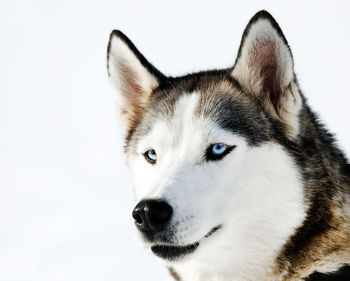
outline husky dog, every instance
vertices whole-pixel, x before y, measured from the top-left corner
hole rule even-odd
[[[125,135],[125,150],[132,175],[137,204],[132,213],[140,243],[150,248],[155,255],[166,264],[175,279],[185,281],[278,280],[349,280],[350,248],[350,167],[343,153],[336,147],[333,137],[320,123],[309,107],[299,88],[293,68],[293,56],[279,25],[267,11],[260,11],[250,21],[244,32],[236,61],[232,68],[200,72],[178,77],[166,77],[148,61],[121,31],[112,31],[108,48],[108,70],[111,83],[115,91],[120,119]]]

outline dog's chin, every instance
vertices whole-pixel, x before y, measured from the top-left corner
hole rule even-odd
[[[164,260],[169,261],[176,261],[184,258],[195,252],[200,245],[203,240],[207,239],[211,236],[217,231],[223,227],[219,225],[210,230],[201,240],[187,245],[176,245],[170,244],[172,245],[166,244],[168,245],[162,244],[158,244],[151,246],[151,249],[154,254],[158,257]]]

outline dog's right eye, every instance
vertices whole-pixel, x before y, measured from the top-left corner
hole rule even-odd
[[[154,164],[156,163],[157,157],[156,151],[153,149],[151,149],[147,151],[143,154],[145,158],[149,163]]]

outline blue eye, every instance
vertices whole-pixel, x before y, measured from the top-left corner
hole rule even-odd
[[[153,149],[146,151],[144,154],[145,159],[152,164],[154,164],[155,163],[157,159],[157,155],[155,150]]]
[[[214,161],[222,159],[224,156],[231,152],[232,149],[236,147],[234,146],[229,146],[224,144],[218,143],[217,143],[209,146],[206,152],[206,157],[205,155],[206,161]]]
[[[221,155],[222,154],[226,151],[227,147],[225,145],[221,144],[214,144],[212,148],[212,150],[213,154],[217,155]]]

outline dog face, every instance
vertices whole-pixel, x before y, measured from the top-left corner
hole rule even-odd
[[[276,22],[267,12],[259,12],[252,19],[244,32],[236,63],[233,68],[217,71],[202,72],[176,78],[165,76],[149,63],[124,34],[118,31],[112,32],[108,49],[108,68],[111,82],[115,90],[119,114],[126,138],[125,150],[132,175],[137,204],[133,212],[136,230],[143,244],[151,247],[153,253],[172,266],[182,267],[190,264],[195,267],[216,263],[216,268],[224,270],[233,262],[244,271],[249,267],[261,263],[261,270],[265,272],[271,270],[265,263],[274,259],[282,245],[300,224],[305,215],[304,199],[301,176],[295,163],[293,144],[298,135],[298,114],[303,103],[294,77],[292,56],[288,44]],[[256,263],[251,265],[252,257]]]

